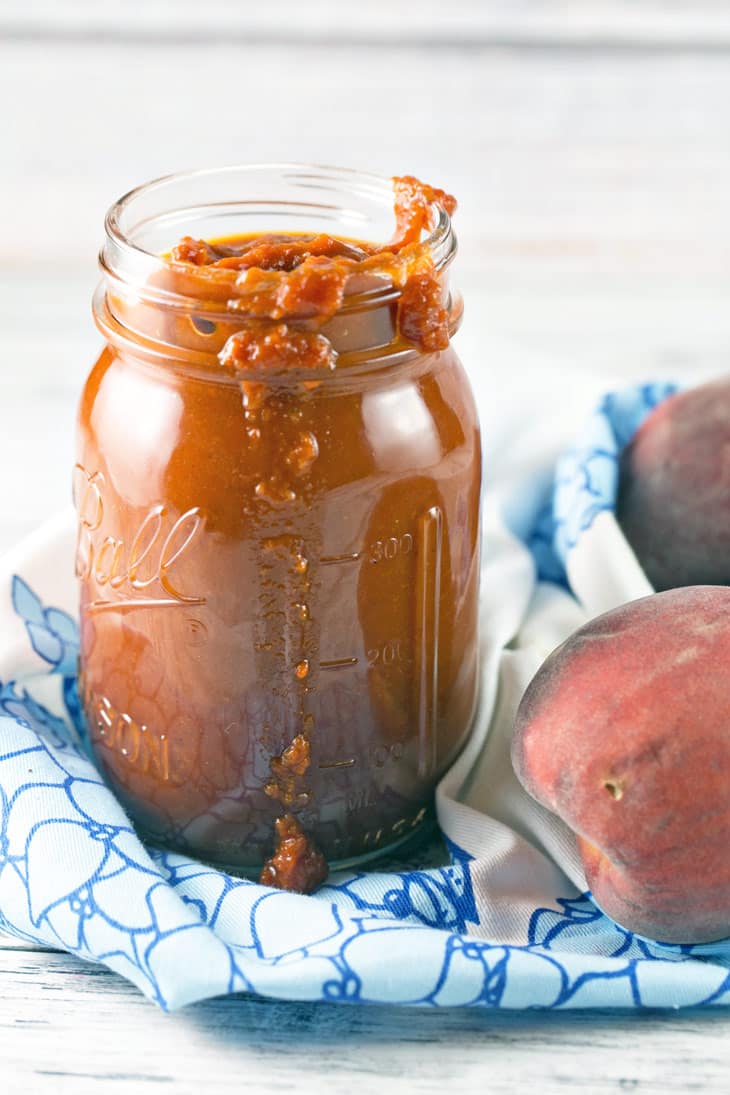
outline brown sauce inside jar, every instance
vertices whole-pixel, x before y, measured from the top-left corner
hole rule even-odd
[[[94,750],[113,785],[148,839],[242,870],[262,865],[261,882],[308,892],[326,877],[327,861],[358,861],[405,838],[426,816],[436,779],[464,742],[475,698],[479,460],[478,429],[468,385],[449,343],[450,310],[445,286],[421,237],[431,223],[434,202],[453,212],[453,198],[408,178],[395,181],[396,234],[385,246],[327,234],[257,233],[210,241],[184,237],[173,249],[151,289],[192,306],[171,310],[122,300],[116,308],[138,335],[139,356],[109,347],[92,373],[82,402],[76,492],[80,521],[78,571],[82,581],[82,696]],[[208,361],[196,374],[140,364],[148,341]],[[396,290],[386,305],[352,308],[386,283]],[[392,356],[382,365],[371,349],[384,346]]]

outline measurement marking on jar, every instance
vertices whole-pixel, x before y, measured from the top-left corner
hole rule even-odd
[[[319,561],[323,565],[333,565],[358,561],[362,555],[361,551],[356,553],[348,553],[325,556],[321,556]]]
[[[96,600],[91,602],[87,605],[88,611],[99,612],[115,610],[123,612],[140,608],[190,607],[194,605],[203,605],[207,602],[205,598],[197,598],[184,601],[170,599],[136,599],[115,601],[105,600]]]
[[[356,763],[356,758],[349,758],[349,759],[320,763],[318,766],[319,769],[329,769],[346,768],[354,766]]]
[[[369,649],[367,653],[368,664],[370,668],[374,668],[379,665],[388,668],[398,662],[405,660],[402,649],[401,641],[398,639],[394,639],[387,642],[381,647]]]
[[[418,519],[418,544],[416,581],[415,662],[417,669],[415,680],[419,750],[418,755],[418,776],[423,777],[435,770],[437,759],[438,672],[439,622],[443,527],[442,510],[435,505]]]
[[[410,554],[413,550],[413,537],[411,533],[405,533],[401,535],[396,535],[374,541],[370,546],[368,557],[371,565],[393,560],[397,557]]]
[[[356,665],[358,662],[358,657],[350,657],[346,658],[334,659],[319,662],[319,668],[322,670],[331,670],[351,667]]]

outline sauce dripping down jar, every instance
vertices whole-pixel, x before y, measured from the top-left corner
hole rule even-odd
[[[466,375],[448,339],[460,322],[461,302],[449,291],[448,272],[456,247],[446,195],[408,179],[396,181],[396,237],[391,180],[338,169],[281,165],[228,168],[169,177],[134,190],[109,211],[94,313],[106,344],[85,385],[79,415],[74,491],[78,517],[77,569],[81,593],[80,693],[92,747],[102,770],[146,840],[246,873],[261,871],[269,884],[307,890],[323,879],[327,867],[362,863],[408,839],[429,816],[436,782],[466,741],[476,699],[480,450],[477,417]]]

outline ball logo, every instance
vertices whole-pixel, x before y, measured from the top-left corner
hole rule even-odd
[[[130,536],[122,537],[114,535],[105,529],[104,477],[101,472],[90,473],[78,463],[75,468],[74,496],[78,517],[78,531],[76,553],[76,575],[97,590],[97,596],[87,603],[87,608],[97,611],[122,610],[138,607],[165,607],[199,605],[206,603],[204,598],[182,588],[179,572],[181,564],[191,551],[205,523],[199,507],[193,507],[175,518],[164,504],[156,504],[143,517]]]

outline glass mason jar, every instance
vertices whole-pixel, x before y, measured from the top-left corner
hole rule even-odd
[[[248,321],[219,300],[202,300],[182,278],[171,285],[164,256],[183,234],[205,238],[275,231],[321,232],[369,240],[386,239],[392,232],[391,180],[338,169],[278,165],[227,168],[169,177],[141,187],[120,200],[108,214],[94,317],[107,342],[85,385],[79,416],[75,495],[79,525],[77,568],[81,589],[81,696],[94,756],[137,826],[149,841],[245,872],[260,867],[272,850],[275,818],[291,812],[333,865],[358,863],[407,839],[429,814],[436,782],[466,741],[476,697],[480,444],[476,411],[467,379],[453,348],[424,354],[396,337],[397,288],[382,280],[355,286],[322,330],[337,351],[337,368],[313,379],[291,370],[251,376],[261,414],[253,431],[239,382],[221,367],[218,355],[228,336]],[[461,318],[460,300],[448,294],[448,269],[457,248],[449,217],[442,209],[428,242],[454,330]],[[283,445],[302,462],[294,490],[279,490],[270,470]],[[305,765],[293,755],[304,734],[309,747]]]

